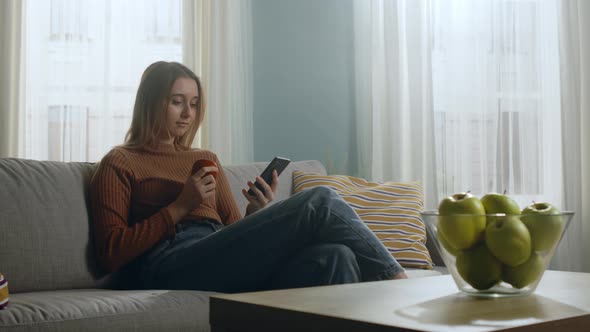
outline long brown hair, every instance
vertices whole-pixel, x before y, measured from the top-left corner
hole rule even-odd
[[[198,89],[197,112],[195,121],[183,136],[175,138],[174,143],[189,149],[204,117],[204,98],[202,86],[199,78],[188,68],[180,63],[160,61],[149,65],[143,73],[136,97],[133,112],[133,116],[130,128],[126,134],[124,147],[137,148],[152,147],[157,145],[162,134],[166,129],[166,116],[171,90],[174,83],[178,78],[183,77],[195,80]]]

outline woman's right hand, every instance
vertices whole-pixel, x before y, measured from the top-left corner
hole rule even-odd
[[[169,207],[170,212],[175,223],[179,221],[191,211],[198,207],[203,201],[215,195],[216,184],[215,177],[211,173],[218,172],[218,168],[214,166],[204,166],[188,178],[181,193],[173,203]]]

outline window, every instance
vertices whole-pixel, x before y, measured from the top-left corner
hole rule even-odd
[[[108,0],[90,0],[84,1],[70,0],[32,1],[26,2],[26,78],[25,82],[26,142],[25,158],[70,161],[97,161],[112,147],[122,143],[130,124],[135,96],[141,74],[147,65],[157,60],[182,61],[182,0],[128,0],[124,1]]]
[[[560,196],[559,181],[555,180],[560,161],[552,156],[559,156],[559,107],[559,75],[556,8],[554,2],[537,0],[510,0],[464,1],[441,0],[435,2],[433,14],[434,21],[433,75],[438,174],[440,196],[468,190],[480,196],[489,192],[508,192],[523,204],[528,204],[537,197]]]

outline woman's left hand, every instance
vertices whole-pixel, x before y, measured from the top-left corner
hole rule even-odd
[[[246,215],[251,214],[263,208],[267,205],[274,200],[276,191],[278,184],[278,175],[276,171],[277,170],[273,170],[272,177],[272,184],[270,185],[267,183],[259,176],[256,177],[256,181],[264,188],[264,192],[260,191],[253,182],[249,181],[247,183],[249,187],[254,193],[254,195],[250,195],[246,189],[242,189],[243,196],[245,196],[249,203],[246,210]]]

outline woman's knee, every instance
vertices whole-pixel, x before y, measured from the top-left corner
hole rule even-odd
[[[316,186],[303,191],[300,193],[301,199],[308,203],[312,203],[312,205],[324,205],[329,201],[335,198],[339,198],[339,196],[332,188],[325,186]]]
[[[356,258],[355,254],[350,247],[342,244],[337,244],[329,243],[320,245],[316,248],[322,252],[323,269],[328,279],[325,284],[355,283],[361,280],[360,270]]]
[[[311,188],[310,190],[313,194],[314,196],[325,197],[333,197],[338,196],[338,195],[335,190],[327,186],[322,185]]]
[[[347,264],[351,262],[356,262],[356,256],[350,247],[343,244],[331,243],[316,245],[314,249],[318,252],[323,256],[334,262],[340,263]]]

